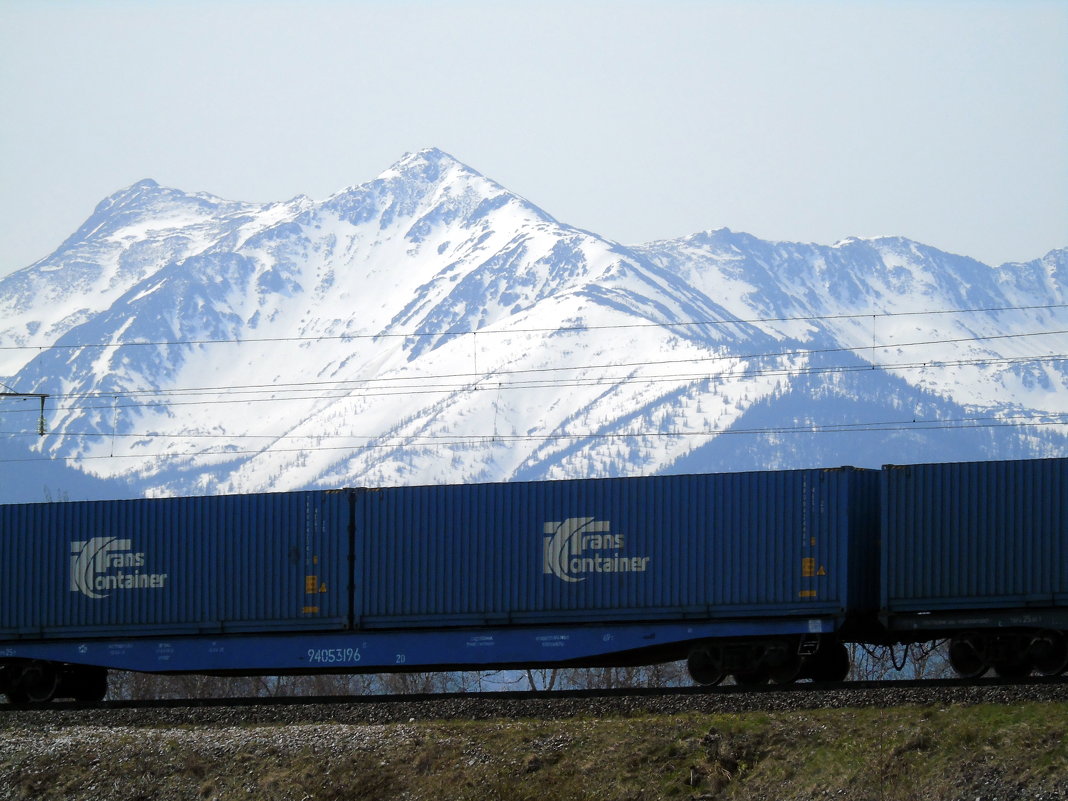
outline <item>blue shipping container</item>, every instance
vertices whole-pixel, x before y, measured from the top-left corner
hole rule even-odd
[[[348,572],[350,492],[300,492],[256,495],[0,506],[0,637],[67,637],[335,628],[348,625]]]
[[[493,625],[513,623],[726,618],[765,615],[840,616],[845,608],[876,610],[877,590],[868,577],[877,570],[878,471],[835,469],[361,490],[357,495],[356,624],[370,628],[402,626]]]
[[[888,613],[970,609],[1009,609],[1068,606],[1068,459],[1033,460],[887,466],[882,470],[882,606]]]

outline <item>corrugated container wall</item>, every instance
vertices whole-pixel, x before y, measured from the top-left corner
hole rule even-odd
[[[498,624],[507,622],[637,620],[752,616],[770,614],[839,614],[848,605],[876,609],[877,589],[863,571],[875,571],[878,512],[878,472],[846,468],[838,469],[363,490],[357,496],[356,622],[367,627]]]
[[[0,635],[7,637],[253,631],[340,627],[348,622],[348,532],[350,492],[299,492],[257,495],[0,506]]]
[[[883,548],[882,604],[887,611],[904,611],[1068,605],[1068,459],[1037,460],[888,466],[882,472]]]

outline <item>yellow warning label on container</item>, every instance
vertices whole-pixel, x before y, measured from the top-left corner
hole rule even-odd
[[[816,574],[816,559],[811,557],[802,558],[802,577],[814,577]]]
[[[305,578],[305,590],[306,594],[314,594],[318,593],[318,576],[314,575],[307,575]]]
[[[799,597],[806,598],[813,598],[817,597],[817,590],[803,590],[799,592]]]
[[[320,612],[320,608],[317,606],[306,606],[302,609],[303,614],[317,614]]]

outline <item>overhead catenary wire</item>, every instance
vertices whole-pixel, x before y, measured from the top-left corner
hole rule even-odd
[[[514,390],[560,389],[618,384],[624,385],[742,380],[747,378],[983,366],[1043,365],[1068,360],[1068,354],[997,357],[827,365],[780,364],[767,367],[747,367],[741,363],[777,359],[799,359],[832,354],[862,354],[872,349],[889,350],[1068,334],[1068,330],[1047,330],[902,342],[873,343],[855,347],[813,348],[749,354],[714,353],[669,359],[502,370],[485,373],[450,373],[427,375],[391,375],[329,380],[159,389],[139,389],[57,394],[53,397],[71,402],[55,405],[53,412],[86,410],[159,409],[188,405],[268,403],[387,397],[405,395]],[[899,430],[893,426],[940,428],[1066,425],[1068,421],[1041,414],[1018,418],[971,418],[952,421],[913,421],[906,423],[867,423],[757,429],[738,429],[686,432],[568,434],[522,437],[498,435],[491,438],[494,442],[551,440],[555,438],[666,436],[714,436],[720,434],[789,433],[831,433],[853,430]],[[726,320],[497,330],[393,333],[384,336],[459,336],[464,334],[578,331],[627,328],[676,328],[683,325],[715,325],[732,323],[846,319],[1068,308],[1068,303],[927,311]],[[325,337],[291,337],[256,340],[194,340],[165,342],[103,343],[107,346],[202,344],[363,338],[376,340],[384,335],[340,335]],[[263,452],[234,450],[154,455],[159,458],[256,454]],[[193,438],[183,434],[146,433],[142,434],[118,433],[113,426],[110,437]],[[693,365],[698,369],[671,373],[641,374],[644,368]],[[236,439],[242,436],[281,440],[298,435],[219,435],[212,438]],[[568,373],[629,370],[626,375],[572,376]],[[700,371],[701,364],[730,362],[730,368],[716,372]],[[485,434],[466,439],[431,440],[435,444],[479,442]],[[130,458],[120,453],[112,457],[92,456],[56,457],[67,461],[88,458]],[[59,432],[55,436],[102,436],[91,432]],[[336,448],[302,448],[298,450],[345,450],[353,445]],[[111,403],[95,406],[93,399],[108,398]],[[299,435],[307,439],[323,439],[322,435]],[[356,435],[337,435],[351,440]],[[155,458],[150,453],[136,457]]]
[[[157,397],[192,395],[259,394],[276,394],[280,392],[314,392],[333,387],[336,392],[348,392],[355,388],[347,385],[369,385],[373,391],[364,395],[405,395],[460,391],[466,388],[479,391],[478,381],[484,379],[497,381],[508,376],[702,363],[724,361],[743,361],[836,354],[863,353],[871,348],[866,346],[806,349],[750,354],[716,354],[680,358],[497,371],[481,376],[471,373],[440,374],[420,376],[386,376],[311,382],[289,382],[281,384],[254,384],[185,388],[75,393],[52,393],[52,397],[67,399],[131,398],[142,395]],[[1009,357],[981,357],[953,360],[930,360],[915,362],[786,368],[780,367],[747,370],[706,376],[702,374],[689,376],[693,381],[705,377],[725,380],[734,378],[773,375],[812,374],[822,372],[853,372],[865,370],[924,369],[933,367],[1004,364],[1064,360],[1064,354],[1046,354],[1039,356]],[[1057,330],[881,344],[880,349],[915,347],[1068,334],[1068,330]],[[534,388],[580,386],[583,381],[605,383],[612,381],[652,381],[658,378],[625,376],[617,379],[599,378],[557,381],[545,379],[540,382],[510,382],[505,388]],[[451,378],[469,379],[463,383],[438,386],[374,386],[375,382],[400,382],[431,381]],[[202,400],[189,403],[229,403],[254,402],[254,398],[217,400]],[[91,409],[104,407],[88,405],[60,404],[54,410]],[[120,408],[156,407],[165,403],[120,403]],[[662,380],[687,380],[685,376],[671,375]],[[329,399],[336,396],[308,396],[304,399]],[[166,405],[183,406],[183,402],[168,402]],[[291,397],[276,400],[298,399]]]
[[[182,406],[201,406],[279,403],[294,403],[303,400],[341,400],[349,397],[370,398],[465,393],[552,389],[575,389],[590,387],[633,386],[637,384],[723,382],[759,377],[792,376],[804,377],[831,374],[864,374],[876,372],[890,372],[961,366],[1037,364],[1068,361],[1068,354],[1045,357],[1021,357],[1009,359],[985,359],[869,365],[839,365],[819,367],[780,367],[775,369],[708,374],[696,374],[605,376],[537,381],[530,381],[453,384],[415,388],[381,387],[355,395],[351,388],[290,389],[285,392],[331,392],[335,394],[281,394],[272,390],[245,390],[223,393],[232,396],[213,399],[150,401],[122,404],[85,405],[69,404],[53,407],[52,412],[128,409],[167,409]],[[264,394],[271,397],[248,397]],[[16,408],[8,413],[19,413]]]
[[[628,362],[504,370],[483,374],[473,372],[417,375],[392,375],[316,381],[280,382],[159,389],[137,389],[102,392],[54,393],[51,397],[89,399],[122,397],[215,394],[234,392],[244,394],[248,392],[301,390],[312,391],[331,387],[346,388],[350,385],[374,385],[380,382],[397,382],[400,389],[409,386],[400,382],[434,381],[448,379],[464,379],[466,384],[481,379],[499,379],[511,376],[667,365],[722,361],[759,360],[792,356],[806,356],[839,352],[863,352],[870,346],[865,347],[813,350],[800,350],[758,354],[725,354],[650,361]],[[959,366],[1024,362],[1057,361],[1065,358],[1065,354],[1008,357],[976,357],[968,359],[937,360],[933,359],[915,363],[843,365],[842,370],[896,368],[913,366]],[[783,368],[769,368],[765,370],[749,370],[746,375],[781,372]],[[1009,336],[1035,336],[1068,332],[1042,332]],[[914,345],[943,344],[951,340],[910,343]],[[833,370],[838,368],[830,366],[809,369],[816,370]],[[906,347],[910,344],[899,344],[894,347]]]
[[[1016,357],[1005,359],[977,359],[930,362],[850,365],[744,370],[735,372],[608,376],[504,382],[472,382],[463,384],[429,385],[418,387],[375,387],[356,395],[352,387],[320,387],[277,389],[246,389],[205,394],[220,395],[224,397],[212,399],[153,401],[147,400],[127,403],[95,404],[68,403],[55,406],[53,412],[129,409],[165,409],[184,406],[225,405],[260,403],[291,403],[301,401],[338,400],[355,397],[366,399],[448,394],[550,389],[566,389],[601,386],[626,386],[663,384],[691,384],[701,382],[724,382],[763,377],[812,376],[824,374],[858,374],[954,367],[1035,364],[1068,361],[1068,353],[1037,357]],[[124,395],[114,393],[107,396],[92,396],[118,398]],[[334,394],[295,394],[312,392]],[[267,394],[271,397],[249,397]],[[21,410],[8,410],[16,415]]]
[[[0,463],[52,461],[82,461],[108,459],[168,459],[210,457],[229,457],[268,454],[350,451],[356,449],[386,449],[483,445],[497,445],[523,441],[543,442],[564,440],[714,437],[724,435],[817,434],[880,432],[910,430],[986,429],[991,428],[1057,426],[1068,425],[1066,420],[1048,420],[971,422],[961,421],[945,423],[939,420],[917,421],[909,423],[860,423],[704,430],[700,431],[666,431],[550,433],[542,435],[505,435],[481,434],[477,435],[407,436],[377,437],[360,445],[273,448],[268,451],[247,449],[201,450],[178,453],[162,452],[97,455],[47,456],[10,459],[0,459]],[[389,439],[383,442],[373,440]]]
[[[945,315],[1057,309],[1068,308],[1068,303],[949,309],[884,312],[864,312],[829,315],[799,315],[795,316],[690,320],[551,327],[523,327],[468,329],[447,329],[436,331],[421,331],[307,335],[303,336],[240,337],[205,339],[189,338],[184,339],[107,342],[51,343],[0,345],[0,350],[30,350],[143,347],[160,347],[198,345],[329,341],[341,341],[365,339],[372,340],[391,338],[430,338],[479,335],[504,335],[520,333],[571,332],[649,328],[675,328],[701,326],[755,325],[764,323],[807,322],[933,315]]]
[[[1028,414],[927,419],[918,418],[895,420],[810,424],[744,429],[721,429],[692,432],[675,431],[667,432],[600,432],[536,435],[480,434],[462,435],[454,434],[442,435],[324,434],[266,433],[262,434],[129,432],[123,433],[58,430],[50,433],[56,437],[150,439],[228,439],[264,439],[276,441],[291,439],[324,440],[364,440],[368,442],[383,439],[426,440],[430,442],[440,439],[455,441],[480,441],[490,439],[522,441],[538,441],[557,438],[611,438],[645,436],[704,436],[721,433],[817,433],[858,429],[884,430],[900,428],[947,427],[986,427],[990,424],[1012,423],[1019,425],[1068,425],[1068,412],[1043,412]],[[0,436],[36,436],[20,431],[0,431]]]

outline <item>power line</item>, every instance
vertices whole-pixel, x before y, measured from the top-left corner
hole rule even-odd
[[[443,393],[459,391],[482,391],[488,388],[477,383],[494,378],[535,374],[643,367],[723,361],[739,361],[847,353],[867,353],[873,346],[866,345],[846,348],[805,349],[758,354],[701,356],[608,364],[537,368],[477,375],[472,373],[443,374],[427,376],[394,376],[276,384],[253,384],[212,387],[53,394],[57,398],[97,399],[104,398],[131,398],[141,395],[154,397],[234,394],[239,395],[332,391],[345,394],[241,399],[87,405],[70,404],[53,407],[55,411],[151,407],[248,402],[329,399],[345,397],[357,388],[343,385],[372,384],[365,397]],[[1061,353],[1041,356],[961,359],[957,360],[787,368],[781,367],[719,373],[640,377],[599,377],[587,379],[547,379],[493,385],[490,389],[533,389],[631,382],[655,383],[659,380],[734,380],[745,377],[902,369],[928,369],[938,367],[1033,363],[1060,361],[1068,358]],[[901,348],[1068,334],[1068,330],[1006,334],[903,343],[875,344],[874,349]],[[459,384],[412,386],[373,386],[374,382],[428,381],[451,378],[476,380]]]
[[[437,331],[385,332],[373,334],[354,334],[206,339],[187,339],[98,343],[76,343],[0,346],[0,350],[31,350],[99,348],[116,348],[150,346],[158,347],[196,345],[331,341],[344,341],[366,339],[443,337],[452,336],[555,332],[567,333],[588,331],[648,328],[672,328],[698,326],[723,326],[745,324],[824,321],[858,319],[877,319],[910,316],[967,314],[1068,308],[1068,303],[1032,305],[987,307],[917,311],[856,313],[832,315],[806,315],[787,317],[745,318],[667,322],[654,322],[596,325],[494,329],[449,329]]]
[[[117,402],[110,404],[62,404],[53,408],[51,412],[132,409],[165,409],[183,406],[223,405],[261,403],[289,403],[301,401],[338,400],[356,397],[360,399],[463,393],[576,388],[602,386],[671,384],[703,382],[725,383],[749,378],[766,377],[814,376],[824,374],[849,374],[959,367],[1034,364],[1068,361],[1066,354],[1039,357],[1017,357],[1005,359],[971,359],[941,362],[894,363],[874,365],[838,365],[832,366],[743,370],[738,372],[665,374],[649,376],[603,376],[584,378],[531,380],[505,383],[491,382],[413,387],[377,386],[356,396],[349,387],[316,387],[287,389],[281,397],[276,389],[246,389],[216,393],[225,397],[214,399],[149,401],[118,403],[119,395],[90,397],[115,397]],[[294,393],[331,392],[336,394],[295,394]],[[248,397],[253,395],[268,395],[272,397]]]
[[[100,398],[130,398],[144,395],[156,397],[172,395],[184,396],[204,394],[209,395],[233,393],[244,394],[284,391],[316,391],[335,388],[339,391],[359,388],[351,385],[373,385],[379,382],[408,382],[450,379],[469,379],[465,385],[474,381],[532,374],[598,370],[625,367],[638,367],[732,360],[754,360],[833,352],[829,350],[801,350],[778,353],[708,356],[650,361],[509,370],[481,374],[469,373],[433,374],[418,376],[385,376],[317,381],[263,383],[181,388],[134,390],[118,390],[109,392],[55,393],[50,397],[91,399]],[[841,370],[862,370],[909,367],[913,365],[929,367],[1008,364],[1064,360],[1068,356],[1063,353],[1039,356],[1032,356],[946,360],[931,360],[916,363],[843,365]],[[783,368],[748,371],[744,375],[760,375],[767,371],[777,375]],[[790,372],[835,370],[839,368],[829,366],[825,368],[800,368]],[[866,352],[872,346],[861,346],[853,349],[837,349],[841,351]],[[408,385],[398,383],[398,386],[374,387],[378,389],[407,389]],[[453,383],[450,387],[461,386]]]
[[[994,421],[990,418],[975,418],[991,422],[968,422],[965,418],[958,421],[916,420],[911,422],[879,423],[816,424],[742,429],[714,429],[702,431],[591,432],[536,435],[493,435],[393,437],[393,442],[368,442],[357,447],[364,449],[386,449],[507,444],[511,442],[532,441],[538,442],[601,439],[675,438],[712,437],[728,435],[809,434],[858,433],[915,430],[979,429],[1013,427],[1066,426],[1067,420]],[[356,445],[248,450],[235,449],[178,453],[132,454],[117,454],[94,456],[41,457],[14,459],[0,459],[0,463],[55,461],[82,461],[108,459],[168,459],[219,456],[227,457],[264,454],[351,451]]]
[[[267,434],[232,434],[228,433],[204,434],[134,432],[124,433],[77,431],[51,431],[51,436],[110,439],[264,439],[276,441],[290,439],[325,440],[364,440],[369,443],[382,438],[399,439],[399,435],[388,437],[378,434],[295,434],[291,432]],[[892,427],[954,426],[968,424],[989,424],[1011,422],[1021,425],[1068,425],[1068,412],[1045,412],[1030,414],[954,418],[930,420],[919,419],[828,424],[819,424],[819,428],[845,431],[856,428],[882,430]],[[539,441],[556,438],[584,437],[681,436],[700,436],[723,433],[732,433],[733,428],[700,432],[605,432],[582,434],[509,435],[494,434],[456,435],[419,435],[417,439],[432,441],[440,439],[465,441],[490,439],[498,441]],[[812,431],[812,427],[799,425],[757,429],[742,429],[742,433],[764,432],[775,433],[791,430],[803,433]],[[1,436],[37,436],[23,431],[0,431]]]

